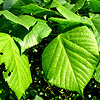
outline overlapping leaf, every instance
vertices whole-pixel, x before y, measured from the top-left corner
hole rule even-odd
[[[75,14],[65,7],[60,4],[55,0],[53,1],[55,1],[57,10],[67,19],[72,20],[76,21],[74,20],[79,21],[80,20],[80,16],[79,16]]]
[[[61,18],[58,18],[53,17],[49,18],[49,20],[54,22],[58,23],[59,28],[58,26],[58,32],[61,32],[59,33],[64,32],[65,32],[72,29],[72,28],[82,25],[84,25],[88,27],[92,27],[91,24],[90,20],[86,17],[87,18],[80,17],[81,19],[77,21],[73,20],[69,20]]]
[[[27,24],[28,20],[31,20],[31,23],[33,23],[33,24],[30,24],[33,25],[36,20],[35,20],[35,18],[32,18],[32,17],[27,15],[27,16],[25,16],[23,15],[23,17],[25,17],[24,19],[21,20],[20,18],[19,18],[13,14],[11,12],[7,11],[8,10],[0,11],[0,15],[2,15],[3,14],[6,18],[7,19],[14,22],[15,23],[19,24],[25,27],[28,29],[30,28],[30,25]],[[25,20],[25,18],[28,18],[28,20]],[[27,22],[26,22],[27,21]]]
[[[73,91],[77,91],[78,92],[81,94],[83,93],[83,89],[89,81],[91,79],[94,69],[96,66],[98,62],[99,55],[98,48],[95,38],[92,32],[85,26],[81,26],[83,27],[79,27],[65,33],[63,33],[57,36],[45,49],[42,55],[42,64],[44,72],[45,77],[50,83],[59,87]]]
[[[27,5],[22,7],[22,12],[25,13],[31,13],[36,16],[41,17],[45,16],[43,15],[48,15],[52,16],[56,15],[57,16],[58,15],[59,17],[59,13],[56,12],[45,8],[39,7],[38,5],[32,4]]]
[[[26,51],[26,49],[31,47],[39,43],[39,41],[40,43],[42,39],[48,36],[51,32],[51,28],[47,25],[45,21],[40,20],[40,21],[37,22],[37,23],[32,29],[24,38],[22,42],[20,43],[21,45],[22,51],[23,53],[25,49]]]
[[[78,21],[68,20],[60,18],[56,18],[52,17],[50,18],[49,19],[49,20],[54,22],[58,23],[58,32],[60,33],[65,32],[71,29],[72,28],[77,26],[80,25],[81,22]]]
[[[0,33],[0,54],[2,51],[3,55],[0,55],[0,64],[3,63],[5,63],[5,68],[7,71],[3,73],[4,77],[7,82],[9,86],[15,93],[18,99],[20,99],[23,94],[25,91],[29,86],[32,81],[31,76],[29,65],[28,59],[27,56],[23,55],[20,56],[19,50],[12,38],[7,34],[3,33]]]

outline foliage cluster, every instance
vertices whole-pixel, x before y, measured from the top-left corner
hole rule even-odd
[[[83,90],[90,80],[94,78],[98,82],[100,83],[100,65],[99,61],[100,43],[100,0],[0,0],[0,66],[0,73],[2,73],[0,81],[0,87],[1,99],[5,99],[5,95],[9,92],[3,90],[8,90],[10,88],[16,95],[18,100],[20,100],[23,95],[24,100],[29,95],[25,92],[27,88],[34,99],[35,100],[43,100],[37,95],[37,91],[33,90],[32,88],[36,83],[38,87],[40,85],[36,82],[37,78],[33,77],[35,72],[37,77],[38,75],[43,78],[41,82],[39,79],[39,83],[47,81],[48,87],[50,84],[59,87],[61,94],[66,90],[75,91],[84,99],[84,95]],[[36,59],[34,58],[39,55],[37,63],[34,63]],[[38,62],[41,67],[34,68]],[[7,82],[8,86],[4,89],[4,83]],[[38,69],[44,70],[36,74]],[[39,50],[40,48],[41,53],[37,50],[37,46]],[[37,54],[35,56],[30,54],[35,53]],[[33,86],[29,87],[31,83]],[[75,99],[76,97],[74,94],[73,96]],[[34,98],[34,94],[36,94]]]

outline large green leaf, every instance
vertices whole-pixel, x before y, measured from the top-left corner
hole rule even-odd
[[[29,64],[27,56],[23,55],[20,56],[19,50],[12,38],[7,34],[3,33],[0,33],[0,52],[1,52],[4,54],[0,56],[0,64],[3,63],[5,63],[5,68],[7,71],[3,73],[5,80],[5,82],[6,80],[9,86],[15,93],[18,99],[20,99],[23,94],[25,91],[29,86],[32,81],[31,76]]]
[[[20,43],[21,45],[22,51],[23,53],[26,49],[31,47],[39,43],[39,41],[40,43],[42,39],[46,37],[51,33],[51,29],[46,23],[46,21],[39,20],[37,23],[32,29],[24,38],[22,42]]]
[[[55,1],[57,10],[66,18],[72,20],[80,21],[78,20],[80,20],[80,16],[77,15],[72,12],[65,7],[60,4],[55,0],[53,1]]]
[[[94,76],[95,80],[100,83],[100,62],[96,69],[96,72]]]
[[[79,27],[65,33],[63,33],[59,35],[53,40],[52,41],[45,49],[42,55],[42,65],[44,72],[45,77],[50,83],[59,87],[73,91],[76,91],[81,94],[83,93],[83,89],[89,81],[91,78],[94,71],[94,66],[95,68],[98,62],[99,56],[98,47],[94,36],[92,32],[85,26],[81,26],[83,27]]]
[[[3,14],[9,20],[13,21],[13,22],[21,25],[25,27],[28,29],[30,28],[30,25],[34,25],[36,20],[35,20],[35,18],[33,18],[32,17],[27,15],[27,16],[25,16],[23,15],[23,17],[21,17],[21,19],[16,16],[10,12],[6,10],[3,11],[0,11],[0,15],[2,15]],[[31,20],[31,23],[34,23],[29,25],[28,21],[30,21]],[[25,20],[25,18],[28,18],[28,20]],[[24,19],[23,17],[25,17]],[[21,20],[22,19],[22,20]],[[28,23],[28,24],[27,23]]]

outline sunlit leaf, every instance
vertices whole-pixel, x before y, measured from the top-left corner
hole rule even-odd
[[[9,35],[4,33],[0,33],[0,52],[1,52],[4,54],[0,56],[0,64],[3,63],[5,63],[5,68],[7,71],[3,73],[5,80],[5,82],[6,80],[9,86],[15,93],[18,99],[20,99],[23,94],[25,91],[29,86],[32,81],[31,76],[29,64],[28,59],[26,55],[20,55],[19,49],[18,48],[13,40]]]
[[[83,27],[79,27],[67,32],[63,33],[59,35],[54,39],[52,41],[45,49],[42,55],[42,65],[44,72],[45,78],[52,84],[57,86],[61,88],[67,89],[72,91],[76,91],[81,94],[83,93],[83,90],[84,88],[87,84],[91,78],[95,68],[98,62],[99,55],[98,48],[95,37],[94,36],[92,32],[85,26],[81,26]]]

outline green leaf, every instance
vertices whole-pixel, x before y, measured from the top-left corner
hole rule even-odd
[[[73,28],[74,27],[79,26],[81,22],[71,20],[61,19],[63,18],[58,18],[50,17],[49,20],[54,22],[58,23],[59,28],[58,26],[58,32],[60,33],[65,32]]]
[[[39,7],[38,5],[32,4],[27,5],[22,7],[22,12],[25,13],[31,13],[36,16],[39,17],[43,17],[44,15],[48,15],[52,16],[57,15],[55,16],[60,15],[56,12],[45,8]]]
[[[64,5],[66,2],[66,0],[57,0],[58,3],[62,5]],[[52,1],[50,8],[52,8],[56,7],[56,5],[54,1]]]
[[[6,18],[7,19],[14,22],[13,22],[21,25],[25,27],[28,29],[30,28],[30,25],[34,25],[35,21],[36,21],[35,18],[33,18],[31,16],[30,17],[28,15],[23,17],[21,17],[21,19],[16,16],[10,12],[6,10],[3,11],[0,11],[0,15],[2,15],[3,14]],[[27,24],[28,21],[30,21],[31,20],[31,24],[29,25],[29,23]],[[27,20],[27,23],[25,18],[30,18]],[[22,20],[21,20],[22,19]],[[32,24],[33,23],[33,24]]]
[[[100,83],[100,62],[96,69],[96,72],[94,76],[95,80]]]
[[[73,7],[72,11],[75,12],[83,7],[84,4],[86,0],[78,0],[74,7]]]
[[[87,0],[89,4],[90,10],[90,11],[95,12],[100,12],[100,1],[98,0]]]
[[[51,29],[46,23],[46,21],[41,21],[43,20],[38,21],[37,23],[32,29],[24,38],[22,42],[20,43],[22,50],[23,53],[26,49],[31,47],[39,43],[39,41],[40,43],[42,39],[46,37],[51,33]]]
[[[23,94],[25,91],[29,86],[32,81],[31,76],[29,64],[27,56],[23,55],[20,56],[19,50],[12,38],[7,34],[3,33],[0,33],[0,52],[1,52],[4,54],[0,56],[0,64],[3,63],[5,63],[5,68],[7,71],[3,73],[5,80],[5,82],[6,80],[9,86],[15,93],[18,99],[20,99]]]
[[[80,20],[80,16],[77,15],[72,12],[65,7],[63,6],[57,2],[56,3],[56,7],[59,12],[66,18],[72,20],[76,20],[76,21]]]
[[[58,18],[50,17],[49,19],[50,21],[54,21],[54,22],[58,23],[58,27],[59,25],[58,30],[61,34],[62,31],[62,33],[72,29],[73,28],[77,27],[78,26],[84,25],[90,28],[91,26],[92,28],[90,21],[87,17],[85,18],[86,17],[81,17],[80,21],[66,20],[68,19]]]
[[[91,78],[94,71],[94,66],[95,68],[98,62],[99,56],[98,47],[94,36],[92,32],[85,26],[81,26],[83,27],[79,27],[65,33],[63,33],[59,35],[53,40],[52,41],[45,49],[42,55],[42,65],[44,72],[45,78],[52,84],[57,86],[61,88],[67,89],[72,91],[76,91],[81,94],[83,93],[83,89],[87,84]]]

